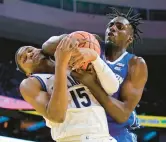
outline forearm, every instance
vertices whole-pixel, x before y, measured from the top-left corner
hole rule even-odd
[[[58,36],[54,36],[50,37],[47,41],[43,43],[42,48],[43,53],[50,56],[54,56],[54,54],[58,45],[62,39],[66,36],[68,35],[66,34],[65,34]]]
[[[126,111],[125,106],[126,105],[122,102],[112,97],[107,96],[107,94],[103,89],[98,83],[94,83],[94,84],[88,87],[90,91],[91,91],[93,95],[99,103],[103,106],[106,111],[117,123],[121,123],[125,122],[128,118],[129,116],[128,111]]]
[[[97,56],[96,60],[95,60],[91,62],[94,67],[95,70],[98,78],[101,84],[101,85],[108,95],[112,95],[114,93],[118,91],[119,86],[119,82],[114,73],[102,59],[98,56]]]
[[[67,78],[66,74],[67,68],[64,66],[58,66],[58,64],[55,68],[55,75],[53,91],[50,101],[48,105],[48,108],[49,112],[53,114],[55,118],[53,118],[58,120],[56,121],[62,122],[64,121],[66,112],[67,110],[68,103],[67,88]]]

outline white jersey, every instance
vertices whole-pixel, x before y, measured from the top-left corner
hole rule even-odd
[[[46,125],[51,128],[51,132],[53,140],[60,140],[68,138],[69,139],[74,136],[78,137],[85,134],[96,134],[99,136],[109,136],[109,132],[108,127],[105,111],[100,105],[96,99],[93,96],[87,87],[74,80],[70,75],[69,71],[67,75],[68,96],[69,94],[68,105],[68,109],[66,115],[65,121],[62,123],[53,123],[47,119],[45,117],[46,123]],[[43,90],[49,92],[47,93],[52,94],[53,90],[54,75],[50,74],[34,74],[33,76],[37,78],[41,83],[43,87]]]

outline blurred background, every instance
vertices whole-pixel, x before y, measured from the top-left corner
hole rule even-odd
[[[35,114],[30,105],[26,104],[23,100],[19,92],[18,87],[21,81],[25,76],[16,70],[14,58],[15,52],[20,46],[27,45],[33,45],[37,47],[41,47],[42,43],[52,36],[70,32],[78,30],[82,30],[97,34],[104,38],[105,27],[109,20],[105,15],[110,12],[109,6],[113,6],[122,12],[127,12],[131,6],[134,8],[134,13],[140,12],[144,23],[140,27],[143,32],[142,36],[142,43],[135,45],[133,52],[136,54],[143,57],[148,65],[149,75],[148,81],[144,90],[143,96],[136,109],[139,116],[142,127],[139,129],[134,131],[138,136],[138,142],[166,142],[166,85],[166,6],[166,0],[124,0],[126,1],[118,0],[40,0],[0,0],[0,80],[0,142],[3,142],[5,137],[18,138],[9,140],[12,142],[19,142],[19,139],[42,142],[52,142],[49,128],[46,127],[43,118]]]

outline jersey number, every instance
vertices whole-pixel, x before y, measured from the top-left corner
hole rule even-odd
[[[87,93],[86,92],[85,88],[83,87],[81,88],[79,88],[74,91],[75,90],[70,91],[70,93],[75,104],[77,108],[81,108],[81,104],[83,107],[87,107],[91,105],[91,102],[89,97]]]

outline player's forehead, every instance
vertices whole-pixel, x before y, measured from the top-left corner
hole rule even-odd
[[[110,24],[113,23],[120,23],[124,25],[129,25],[130,23],[126,18],[119,16],[117,17],[116,17],[109,22]]]

